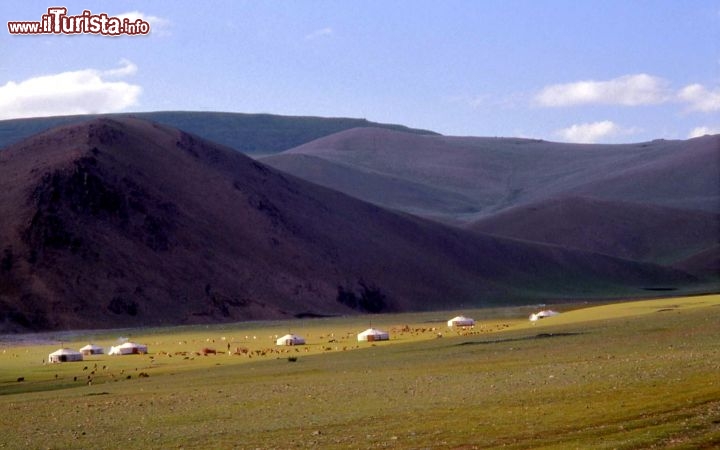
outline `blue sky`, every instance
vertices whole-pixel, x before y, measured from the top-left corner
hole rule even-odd
[[[196,110],[354,117],[430,129],[449,135],[517,136],[576,142],[635,142],[659,138],[682,139],[695,135],[720,133],[720,0],[653,1],[439,1],[255,1],[71,1],[46,3],[35,1],[1,3],[0,119],[45,115],[129,111]],[[79,15],[84,10],[143,19],[151,24],[151,35],[115,37],[96,35],[10,35],[6,22],[39,20],[49,6],[66,6],[70,15]]]

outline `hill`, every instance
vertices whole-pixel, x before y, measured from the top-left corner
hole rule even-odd
[[[582,197],[562,197],[511,208],[493,216],[472,223],[468,227],[476,231],[513,238],[547,243],[634,260],[668,264],[673,264],[716,245],[720,239],[720,213],[685,210],[653,205]]]
[[[720,284],[720,244],[712,247],[708,248],[680,261],[676,262],[673,266],[674,267],[700,277],[704,277],[708,279],[713,279]]]
[[[720,135],[700,137],[683,141],[678,141],[668,146],[669,152],[664,152],[654,157],[646,157],[635,164],[631,164],[609,173],[597,180],[590,180],[585,184],[578,187],[575,192],[580,195],[586,194],[609,199],[664,205],[682,209],[693,209],[720,212]]]
[[[476,201],[461,194],[437,185],[432,185],[399,177],[393,174],[388,174],[329,160],[314,155],[299,153],[288,153],[273,157],[262,158],[262,162],[282,171],[321,185],[330,186],[334,189],[375,204],[421,216],[432,216],[441,217],[472,213],[475,209]]]
[[[504,138],[455,137],[419,135],[384,129],[364,128],[348,130],[316,140],[279,154],[265,158],[264,162],[315,182],[381,205],[457,223],[467,223],[513,207],[557,197],[572,195],[715,212],[720,211],[720,135],[677,141],[658,140],[646,143],[609,145],[556,143],[536,140]],[[332,171],[315,171],[317,158],[344,169],[346,174],[341,182]],[[379,177],[394,179],[382,196],[366,186]],[[399,193],[420,187],[428,194],[420,199],[415,197],[403,198]]]
[[[217,143],[231,147],[244,153],[271,154],[292,148],[321,137],[347,129],[362,127],[377,127],[422,134],[436,134],[430,131],[413,129],[400,125],[374,123],[364,119],[342,118],[332,118],[213,112],[180,112],[167,111],[159,112],[64,116],[7,120],[0,121],[0,149],[32,135],[58,126],[81,122],[100,117],[114,118],[135,117],[152,121],[189,132]]]
[[[473,305],[526,303],[549,298],[599,298],[643,295],[644,289],[658,286],[697,290],[696,279],[681,271],[552,246],[522,242],[474,233],[386,210],[271,169],[231,149],[178,130],[134,118],[101,119],[50,130],[0,151],[0,330],[99,328],[161,324],[200,323],[365,312],[421,310]]]

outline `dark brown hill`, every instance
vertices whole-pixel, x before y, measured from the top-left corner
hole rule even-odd
[[[694,289],[695,279],[683,272],[555,247],[490,237],[391,212],[273,170],[237,152],[179,131],[139,119],[105,119],[54,129],[0,151],[0,330],[117,327],[291,317],[306,314],[343,314],[358,311],[412,310],[490,304],[523,303],[540,299],[642,295],[644,287],[667,286]]]
[[[582,197],[563,197],[512,208],[493,216],[473,223],[468,228],[490,234],[552,244],[634,260],[653,262],[661,264],[672,264],[717,245],[720,240],[720,213],[674,209],[667,207],[618,201],[613,201]]]

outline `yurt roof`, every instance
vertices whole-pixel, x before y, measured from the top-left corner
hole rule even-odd
[[[561,313],[551,310],[544,310],[537,313],[536,313],[530,315],[530,320],[534,322],[540,319],[556,316],[560,314]]]
[[[278,339],[304,339],[300,336],[295,334],[287,334],[283,336]]]
[[[50,356],[71,355],[76,355],[80,354],[80,353],[74,350],[67,348],[61,348],[52,353],[50,353]]]
[[[461,316],[457,316],[449,320],[452,321],[473,321],[474,319],[465,316],[459,315]]]
[[[359,334],[363,335],[367,335],[374,334],[372,335],[388,334],[388,333],[374,328],[370,328]]]
[[[81,348],[80,347],[80,351],[89,350],[98,350],[103,348],[94,344],[89,344],[85,346]]]
[[[132,342],[126,342],[116,347],[117,348],[129,348],[146,347],[145,345]]]

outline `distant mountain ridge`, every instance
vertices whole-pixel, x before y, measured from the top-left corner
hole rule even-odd
[[[566,248],[485,235],[390,211],[272,169],[236,151],[182,131],[136,118],[103,118],[46,131],[0,151],[0,331],[9,331],[112,327],[213,322],[366,312],[422,310],[505,304],[524,304],[552,299],[587,299],[648,296],[651,289],[670,288],[687,293],[705,289],[695,277],[679,270]]]
[[[135,117],[152,121],[188,132],[248,154],[262,153],[269,154],[289,149],[324,136],[348,129],[366,127],[378,127],[419,134],[438,134],[431,131],[415,129],[400,125],[378,123],[356,118],[332,118],[305,116],[285,116],[281,115],[191,111],[161,111],[157,112],[122,113],[63,116],[5,120],[0,121],[0,149],[32,135],[58,126],[81,122],[96,118],[112,118]]]
[[[343,131],[262,159],[265,163],[314,182],[384,206],[446,221],[466,223],[498,213],[508,208],[553,198],[573,195],[714,212],[720,211],[720,135],[700,137],[683,141],[656,141],[633,144],[571,144],[512,138],[459,137],[420,135],[385,129],[364,128]],[[381,183],[376,186],[362,181],[369,175],[378,180],[393,180],[392,184]],[[408,196],[404,192],[423,190],[424,196]],[[342,170],[343,178],[336,176]]]

